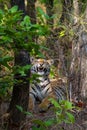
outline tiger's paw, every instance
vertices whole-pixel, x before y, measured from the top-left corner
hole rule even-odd
[[[46,112],[48,109],[49,108],[48,105],[44,104],[40,104],[38,108],[39,110],[39,112],[43,113],[41,112]]]

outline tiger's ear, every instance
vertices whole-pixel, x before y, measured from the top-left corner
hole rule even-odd
[[[47,62],[51,65],[52,65],[54,64],[54,60],[52,58],[51,60],[47,60]]]
[[[34,63],[35,59],[34,57],[30,57],[30,62],[33,63]]]

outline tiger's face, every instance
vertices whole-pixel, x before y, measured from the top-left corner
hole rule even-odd
[[[53,63],[53,60],[37,59],[34,60],[30,63],[32,63],[31,72],[32,74],[36,74],[35,73],[41,76],[48,76],[50,72],[50,67]]]

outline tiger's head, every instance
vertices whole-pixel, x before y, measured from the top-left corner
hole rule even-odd
[[[50,68],[53,63],[53,60],[37,59],[33,59],[31,62],[32,66],[31,69],[31,73],[34,74],[36,73],[37,74],[41,76],[48,76],[50,73]]]

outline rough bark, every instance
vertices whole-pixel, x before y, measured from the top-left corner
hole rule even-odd
[[[27,13],[30,17],[32,25],[33,24],[37,23],[36,22],[36,13],[35,4],[36,0],[27,0]]]
[[[36,0],[27,0],[27,13],[30,17],[31,21],[32,24],[36,24],[36,11],[35,4]],[[37,42],[38,37],[34,35],[32,38],[33,43],[34,42]]]
[[[8,130],[19,130],[21,125],[23,125],[24,120],[25,122],[26,116],[24,113],[17,109],[16,105],[18,105],[20,108],[21,106],[24,111],[27,111],[29,99],[29,82],[30,70],[29,70],[25,72],[26,74],[26,76],[23,76],[18,73],[20,72],[16,72],[14,75],[14,81],[15,81],[13,86],[13,90],[12,97],[8,111],[10,114],[10,116],[8,124]],[[16,52],[17,51],[14,56],[15,58],[15,66],[19,66],[22,67],[26,65],[29,65],[30,63],[30,58],[28,52],[22,48],[23,49],[19,48],[21,49],[16,48]],[[25,7],[24,0],[12,0],[11,2],[12,6],[14,5],[18,5],[20,11],[21,9],[24,13],[25,16]]]
[[[73,27],[75,35],[74,35],[72,47],[72,60],[70,69],[71,75],[73,78],[74,79],[70,82],[72,90],[71,89],[72,93],[72,98],[75,97],[73,98],[77,97],[79,101],[80,100],[86,101],[87,99],[87,73],[86,75],[87,71],[87,34],[86,30],[87,30],[86,22],[85,19],[86,21],[86,16],[87,10],[85,10],[85,15],[82,20],[81,18],[80,20],[80,16],[79,11],[80,13],[79,6],[79,2],[78,0],[74,0],[73,3],[74,11],[73,9],[74,18]]]
[[[79,36],[78,34],[77,36],[77,32],[79,32],[79,25],[78,27],[79,23],[79,5],[78,0],[73,0],[73,29],[75,34],[76,34],[73,39],[72,44],[72,56],[70,68],[69,82],[70,92],[70,100],[72,100],[75,96],[75,98],[79,95],[80,91],[80,77],[81,79],[80,75],[80,71],[81,67],[80,66],[81,62],[80,64],[79,46],[81,44],[78,44]]]
[[[53,13],[53,5],[54,7],[53,2],[55,0],[48,0],[48,2],[47,0],[45,4],[46,8],[46,12],[49,17],[52,17]],[[47,39],[46,44],[47,42],[47,47],[51,49],[52,45],[50,44],[53,39],[52,40],[53,36],[52,38],[52,31]],[[53,19],[47,19],[47,23],[50,27],[52,30],[53,26]]]
[[[82,90],[81,88],[81,93],[82,99],[85,100],[83,101],[87,103],[87,30],[86,32],[87,28],[87,7],[86,5],[84,20],[83,19],[82,30],[81,37],[82,41],[81,52],[81,84]]]
[[[53,2],[55,0],[47,0],[46,5],[46,12],[49,17],[52,17],[53,13],[53,5],[54,7]],[[49,19],[48,21],[47,19],[47,24],[53,26],[53,19]]]
[[[70,0],[63,0],[62,5],[62,14],[60,20],[61,23],[65,23],[68,24],[69,23],[72,16],[71,15],[72,5],[72,1]]]
[[[25,11],[25,0],[11,0],[11,6],[17,5],[20,11],[21,9],[24,13],[24,16],[26,12]]]
[[[9,124],[8,126],[8,130],[19,130],[20,126],[22,125],[24,124],[22,124],[24,120],[25,122],[26,115],[24,113],[17,109],[16,105],[21,106],[25,112],[26,111],[27,111],[29,99],[29,78],[30,74],[29,76],[30,72],[28,70],[26,73],[26,76],[22,76],[19,74],[18,73],[14,75],[14,80],[16,80],[16,83],[14,83],[12,97],[9,108],[10,116]],[[16,54],[15,57],[15,65],[20,65],[22,67],[28,64],[30,64],[29,57],[29,55],[27,51],[23,50],[22,50]]]

